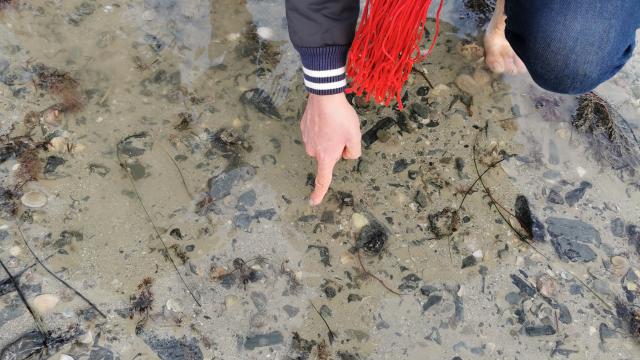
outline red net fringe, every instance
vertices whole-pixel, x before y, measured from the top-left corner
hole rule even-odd
[[[384,103],[387,107],[393,99],[397,100],[399,109],[403,108],[401,97],[402,89],[415,63],[423,60],[434,48],[439,31],[439,25],[440,14],[444,0],[441,0],[437,11],[434,37],[426,54],[422,55],[419,46],[423,36],[428,9],[431,4],[431,0],[367,0],[364,11],[348,56],[347,67],[347,75],[351,78],[350,87],[347,92],[361,96],[365,94],[367,100],[372,98],[379,103]]]

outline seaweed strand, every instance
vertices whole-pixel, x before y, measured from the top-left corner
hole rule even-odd
[[[48,337],[44,325],[40,319],[40,318],[31,307],[26,299],[26,298],[19,286],[19,282],[14,277],[5,265],[3,261],[0,258],[0,264],[11,280],[21,300],[31,315],[35,323],[37,330],[47,339]]]
[[[406,294],[400,293],[392,289],[387,285],[385,284],[383,280],[378,277],[370,272],[368,269],[366,269],[362,261],[360,253],[360,252],[359,248],[357,251],[357,255],[359,263],[363,272],[377,281],[387,290],[392,293],[399,296],[409,295],[410,294]]]
[[[336,335],[330,327],[328,323],[324,317],[316,307],[311,300],[309,301],[312,307],[315,311],[320,317],[324,323],[328,330],[328,336],[330,344],[332,344],[334,339],[336,336]]]
[[[105,319],[107,318],[105,314],[91,301],[81,293],[65,281],[59,277],[49,269],[35,253],[27,241],[25,236],[20,227],[18,223],[15,224],[21,237],[25,245],[29,251],[36,260],[40,266],[41,266],[52,276],[72,291],[81,298]]]
[[[149,223],[152,227],[155,234],[163,246],[166,253],[166,256],[170,261],[172,265],[186,289],[198,306],[202,307],[202,304],[198,300],[186,282],[178,268],[177,265],[171,255],[169,248],[166,244],[151,217],[151,216],[146,207],[131,175],[127,170],[124,162],[122,161],[120,151],[120,144],[131,136],[129,136],[119,141],[116,147],[116,154],[119,164],[125,171],[138,200],[146,216]],[[131,135],[133,136],[142,135],[145,133]]]

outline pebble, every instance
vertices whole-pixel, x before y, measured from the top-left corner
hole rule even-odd
[[[85,333],[78,337],[78,342],[81,344],[87,345],[91,345],[93,342],[93,338],[94,340],[93,334],[91,330],[87,330]]]
[[[45,194],[39,191],[30,191],[26,193],[21,197],[21,202],[26,206],[32,208],[39,208],[44,206],[47,202],[47,198]]]
[[[344,252],[340,257],[341,264],[345,265],[350,263],[354,261],[354,257],[351,253],[347,252]]]
[[[12,246],[9,250],[9,254],[14,257],[16,257],[20,255],[21,253],[22,252],[20,247],[16,246]]]
[[[165,307],[167,311],[172,312],[179,313],[183,311],[183,306],[180,300],[176,299],[170,299],[166,301]]]
[[[352,216],[351,220],[353,228],[355,231],[359,231],[361,229],[369,223],[369,221],[367,217],[359,213],[354,213]]]
[[[476,69],[473,75],[473,79],[480,85],[483,86],[487,84],[491,81],[491,75],[486,71],[483,69],[479,68],[477,69]]]
[[[37,296],[33,301],[32,306],[38,313],[42,314],[50,312],[57,305],[59,301],[58,297],[52,294],[43,294]]]
[[[154,19],[154,12],[151,10],[145,10],[142,14],[142,19],[146,21],[150,21]]]
[[[612,269],[613,273],[617,276],[622,276],[627,273],[627,272],[629,268],[629,264],[628,260],[624,257],[620,256],[613,256],[611,259]]]
[[[267,27],[258,27],[256,31],[259,36],[263,39],[266,40],[270,40],[272,39],[274,35],[274,31],[271,28]]]
[[[577,166],[576,171],[579,177],[583,177],[585,176],[587,172],[584,168],[580,167],[578,167]]]
[[[240,34],[236,32],[237,33],[231,33],[227,34],[226,39],[229,41],[234,41],[238,40],[241,36]]]
[[[481,85],[477,83],[477,81],[471,76],[467,74],[461,74],[456,78],[455,83],[461,90],[471,95],[479,93],[481,89]]]
[[[60,354],[59,359],[60,360],[74,360],[74,358],[66,354]]]
[[[238,303],[239,300],[237,296],[233,295],[229,295],[225,297],[225,305],[226,309],[229,309]]]
[[[63,137],[55,137],[50,140],[48,145],[47,146],[48,150],[52,152],[62,153],[66,151],[67,145],[67,139]]]
[[[542,274],[537,277],[536,282],[536,287],[539,293],[548,298],[552,298],[556,292],[556,285],[555,281],[552,277],[547,274]]]

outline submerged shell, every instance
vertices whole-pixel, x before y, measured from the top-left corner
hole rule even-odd
[[[33,306],[36,311],[41,314],[50,312],[57,305],[59,301],[58,297],[52,294],[43,294],[36,297],[33,301]]]
[[[44,206],[47,202],[47,198],[45,194],[39,191],[29,191],[22,196],[21,201],[25,206],[32,208],[39,208]]]

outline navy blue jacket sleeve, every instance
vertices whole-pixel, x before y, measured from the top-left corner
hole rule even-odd
[[[345,65],[348,51],[354,36],[359,10],[359,0],[286,0],[286,10],[289,34],[292,42],[301,57],[306,88],[311,93],[325,95],[343,92],[346,88]]]

